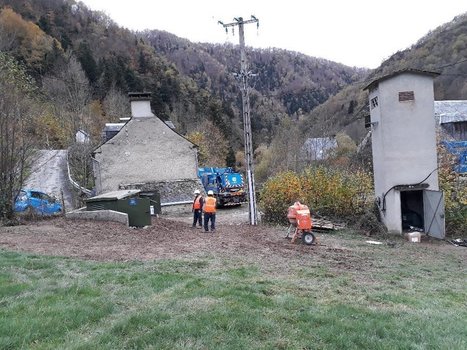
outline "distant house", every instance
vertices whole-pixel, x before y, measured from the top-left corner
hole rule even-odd
[[[114,129],[108,128],[108,132],[116,133],[93,151],[93,167],[97,194],[124,189],[138,189],[144,192],[158,192],[162,203],[190,201],[194,190],[202,188],[197,175],[198,164],[197,159],[198,151],[197,146],[179,134],[151,112],[150,103],[150,93],[130,93],[132,118],[122,125],[113,125]]]
[[[332,151],[337,148],[338,145],[336,139],[333,137],[322,137],[320,138],[308,138],[305,142],[303,147],[304,151],[304,155],[307,161],[318,160],[323,160],[329,157]]]
[[[77,143],[89,143],[90,141],[90,135],[85,131],[80,129],[80,130],[77,131],[75,135],[75,139]]]
[[[459,141],[467,141],[467,100],[447,100],[443,101],[434,101],[436,119],[442,130],[454,140]]]

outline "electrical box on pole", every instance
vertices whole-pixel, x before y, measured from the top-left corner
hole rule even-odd
[[[245,50],[244,28],[244,24],[255,23],[259,26],[259,20],[255,17],[251,15],[251,19],[244,21],[242,17],[234,18],[235,22],[225,24],[219,20],[219,22],[227,31],[227,27],[239,26],[239,40],[240,48],[241,68],[239,76],[240,80],[242,97],[242,107],[244,130],[244,142],[245,154],[246,172],[248,185],[249,205],[249,220],[251,225],[257,225],[257,216],[256,199],[254,175],[253,153],[250,111],[249,92],[248,79],[251,75],[248,69]]]

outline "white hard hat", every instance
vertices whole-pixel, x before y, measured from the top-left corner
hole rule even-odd
[[[211,190],[209,190],[207,194],[209,195],[213,195],[215,193]]]
[[[200,190],[196,190],[195,189],[194,194],[200,194]]]

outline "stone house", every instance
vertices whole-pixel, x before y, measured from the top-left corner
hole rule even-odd
[[[372,138],[375,196],[383,222],[390,232],[399,233],[417,228],[433,236],[440,238],[444,238],[444,205],[443,194],[439,191],[437,166],[436,129],[434,111],[434,96],[433,79],[438,73],[412,69],[408,69],[387,75],[375,80],[365,87],[369,92],[370,120]]]
[[[198,147],[177,132],[152,113],[150,105],[150,93],[129,93],[132,117],[109,139],[95,149],[93,153],[93,167],[95,182],[96,194],[125,189],[140,189],[142,194],[159,193],[161,203],[179,203],[192,201],[194,189],[203,189],[197,175],[198,161]]]

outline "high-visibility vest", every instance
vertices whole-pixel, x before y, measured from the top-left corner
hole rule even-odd
[[[201,209],[201,204],[200,199],[201,201],[201,197],[199,194],[195,199],[193,203],[193,209]]]
[[[204,210],[204,212],[209,213],[215,213],[216,211],[216,198],[214,197],[208,196],[205,201]]]

